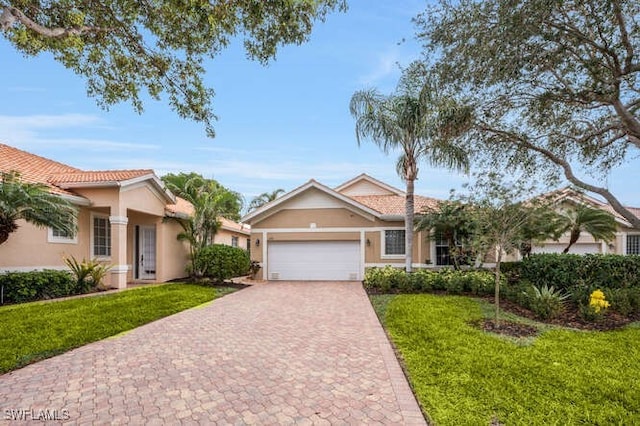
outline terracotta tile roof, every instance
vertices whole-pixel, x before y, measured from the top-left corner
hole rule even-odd
[[[612,206],[608,204],[604,204],[603,206],[604,210],[608,211],[610,213],[615,217],[625,221],[627,220],[620,214],[614,210]],[[640,218],[640,208],[625,206],[627,210],[628,210],[637,217]]]
[[[235,231],[246,235],[250,235],[250,227],[247,225],[239,223],[223,217],[219,218],[222,227],[228,230]]]
[[[355,196],[349,197],[366,206],[383,214],[390,215],[405,215],[405,197],[400,195],[368,195],[366,196]],[[415,212],[418,213],[427,208],[436,208],[438,201],[437,199],[416,195],[414,196]]]
[[[136,170],[117,170],[95,171],[78,171],[63,173],[57,173],[51,174],[48,178],[48,182],[55,184],[86,183],[116,182],[120,182],[129,180],[135,178],[154,174],[154,171],[149,169],[140,169]]]
[[[175,215],[176,214],[189,215],[193,214],[194,210],[193,205],[184,199],[176,196],[176,204],[169,204],[165,206],[165,210],[170,213]]]
[[[70,166],[38,156],[16,148],[0,143],[0,171],[5,172],[15,171],[19,172],[22,180],[26,182],[44,184],[50,187],[52,192],[60,194],[75,195],[71,192],[59,188],[49,183],[47,179],[50,175],[58,173],[71,173],[80,172],[80,170]]]

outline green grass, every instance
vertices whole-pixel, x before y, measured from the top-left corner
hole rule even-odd
[[[186,284],[170,284],[158,286],[144,287],[113,294],[53,302],[38,302],[0,307],[0,373],[10,371],[35,361],[56,355],[77,347],[121,333],[161,318],[210,301],[232,291],[230,288],[217,288]]]
[[[487,425],[494,421],[509,425],[598,424],[640,424],[640,329],[636,324],[620,330],[607,332],[588,332],[542,327],[541,334],[525,345],[489,334],[468,325],[469,321],[482,319],[490,310],[484,302],[464,297],[429,295],[404,295],[386,299],[371,297],[379,312],[384,312],[383,322],[404,360],[414,390],[429,419],[439,425]]]

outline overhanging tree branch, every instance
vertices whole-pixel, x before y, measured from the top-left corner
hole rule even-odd
[[[13,27],[18,22],[36,33],[45,37],[54,38],[83,35],[83,34],[110,31],[106,28],[88,26],[81,26],[69,28],[64,28],[58,27],[52,28],[46,27],[36,22],[27,16],[18,8],[10,6],[3,6],[0,18],[0,30],[6,31]]]
[[[596,186],[588,183],[578,178],[575,174],[569,162],[547,149],[532,143],[524,137],[518,135],[513,133],[491,127],[485,124],[481,124],[478,128],[483,132],[493,134],[530,151],[538,152],[548,160],[561,167],[567,180],[573,184],[588,191],[601,195],[610,204],[613,209],[631,223],[635,228],[640,228],[640,219],[636,216],[623,205],[619,201],[607,188]]]

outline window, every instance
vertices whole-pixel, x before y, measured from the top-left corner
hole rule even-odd
[[[631,255],[640,255],[640,235],[627,235],[627,243],[626,254]]]
[[[436,258],[436,265],[451,265],[450,251],[448,241],[444,237],[442,233],[438,232],[435,236]]]
[[[250,251],[251,245],[251,240],[247,238],[246,241],[246,250],[249,251]]]
[[[69,234],[63,230],[58,229],[54,228],[49,228],[48,233],[48,243],[57,243],[76,244],[77,240],[76,235]]]
[[[111,256],[111,228],[109,220],[107,216],[92,215],[92,220],[93,224],[92,229],[92,241],[93,257],[107,257]]]
[[[238,247],[238,244],[239,240],[237,236],[232,236],[231,241],[231,246],[234,247]]]
[[[384,252],[383,252],[385,256],[405,256],[405,230],[385,230],[384,233]]]

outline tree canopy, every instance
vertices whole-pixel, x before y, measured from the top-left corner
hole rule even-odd
[[[279,188],[273,191],[263,193],[257,196],[252,199],[249,205],[248,210],[250,212],[257,209],[270,202],[278,198],[281,194],[286,193],[284,189]]]
[[[64,234],[72,236],[76,234],[77,224],[77,209],[69,202],[60,196],[50,193],[49,188],[44,185],[25,182],[20,179],[20,175],[15,172],[1,172],[0,177],[0,244],[6,242],[10,235],[18,229],[18,221],[23,220],[39,227],[51,227]]]
[[[607,177],[611,171],[638,154],[640,146],[640,3],[636,0],[460,0],[441,0],[439,4],[416,18],[419,34],[425,45],[425,50],[441,81],[459,101],[473,108],[469,130],[461,139],[494,170],[497,164],[556,179],[562,176],[574,185],[601,196],[619,213],[636,227],[640,227],[640,220],[621,203],[608,186]]]
[[[57,61],[86,80],[88,94],[97,98],[98,104],[105,107],[128,100],[137,112],[142,112],[145,95],[157,100],[164,94],[172,108],[181,117],[203,122],[209,135],[214,136],[213,124],[215,117],[211,104],[214,92],[203,83],[204,72],[203,59],[213,58],[237,38],[242,39],[248,56],[264,64],[275,57],[278,47],[285,44],[300,44],[307,41],[315,21],[323,21],[329,13],[337,9],[346,10],[346,0],[224,0],[180,2],[163,0],[156,1],[94,0],[56,0],[44,2],[33,0],[0,0],[0,33],[19,51],[27,55],[50,52]]]

